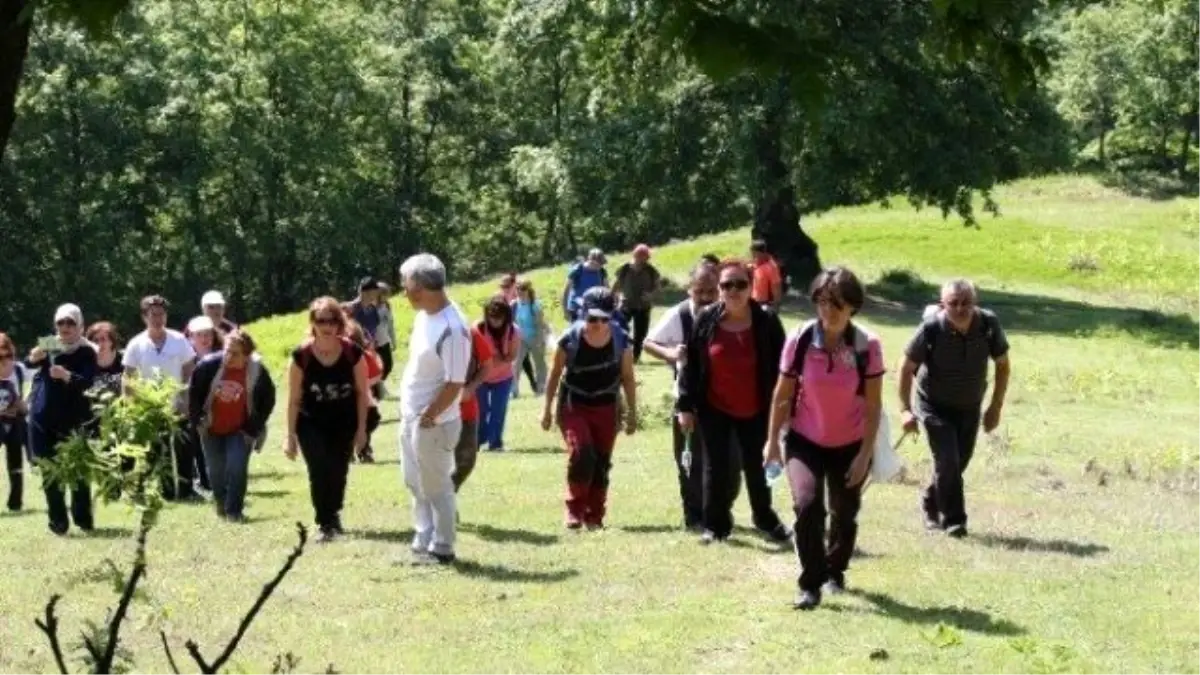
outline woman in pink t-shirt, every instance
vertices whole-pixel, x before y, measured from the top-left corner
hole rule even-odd
[[[865,290],[850,270],[837,267],[822,271],[813,282],[810,299],[817,305],[818,320],[807,323],[789,337],[784,347],[769,424],[769,437],[764,450],[764,462],[781,461],[779,439],[790,413],[786,439],[786,468],[796,514],[795,539],[801,569],[795,606],[799,609],[812,609],[820,604],[822,593],[839,593],[845,589],[845,575],[855,544],[862,486],[869,470],[881,409],[883,358],[879,338],[850,322],[863,305]],[[830,518],[828,547],[825,541],[826,491]]]
[[[481,447],[486,443],[489,450],[499,452],[504,450],[503,435],[514,376],[514,365],[521,342],[521,334],[515,324],[512,307],[500,293],[492,297],[485,307],[484,319],[477,324],[478,331],[488,337],[494,350],[494,358],[486,376],[475,394],[479,404],[479,443]]]

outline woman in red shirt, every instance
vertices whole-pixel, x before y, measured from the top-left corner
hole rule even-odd
[[[792,534],[773,509],[760,453],[767,436],[768,414],[785,336],[780,320],[750,299],[751,271],[748,263],[731,259],[718,266],[720,299],[698,314],[687,344],[686,364],[680,374],[678,406],[680,427],[689,434],[699,425],[710,473],[704,496],[702,544],[725,540],[733,533],[732,507],[737,488],[738,466],[733,460],[731,444],[735,436],[742,455],[741,463],[756,527],[775,541],[786,541]]]

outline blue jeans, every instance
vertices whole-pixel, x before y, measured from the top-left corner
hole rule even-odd
[[[479,446],[487,445],[490,450],[503,449],[503,435],[513,382],[513,377],[500,382],[481,384],[476,393],[480,408],[479,427]]]
[[[243,511],[248,479],[248,467],[251,449],[250,439],[240,432],[225,436],[214,436],[202,431],[200,435],[203,452],[205,456],[214,500],[220,510],[223,506],[224,514],[228,516],[241,516]]]

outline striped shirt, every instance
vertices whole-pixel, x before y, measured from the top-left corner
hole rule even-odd
[[[905,349],[907,358],[919,365],[916,377],[916,386],[918,413],[941,407],[959,410],[979,410],[986,392],[988,364],[989,359],[999,359],[1008,353],[1009,345],[1005,334],[995,314],[987,310],[979,309],[965,333],[955,330],[941,311],[919,327]]]

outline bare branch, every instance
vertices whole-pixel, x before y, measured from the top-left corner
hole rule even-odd
[[[61,599],[62,595],[56,594],[51,596],[44,609],[44,619],[35,619],[35,624],[47,637],[57,665],[60,672],[64,675],[69,673],[64,657],[58,635],[58,620],[55,612],[57,604]]]
[[[299,542],[273,579],[264,586],[262,591],[240,623],[236,632],[219,656],[210,664],[204,658],[195,640],[188,640],[185,645],[189,653],[200,668],[201,673],[210,674],[217,673],[232,655],[258,613],[303,553],[307,542],[307,530],[303,524],[298,522],[297,527]]]
[[[160,629],[160,637],[170,668],[175,675],[179,675],[180,671],[174,657],[167,638],[165,631]]]
[[[120,626],[126,615],[133,598],[137,585],[146,572],[146,542],[151,523],[147,516],[143,515],[138,533],[134,564],[129,578],[126,583],[116,609],[109,622],[107,641],[104,647],[104,653],[100,655],[95,665],[97,673],[111,673],[119,637]]]

